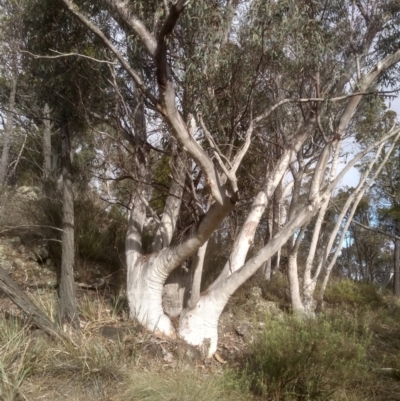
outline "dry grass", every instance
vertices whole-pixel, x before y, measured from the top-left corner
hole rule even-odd
[[[391,401],[400,400],[400,302],[391,297],[382,298],[358,309],[354,307],[355,302],[366,297],[370,290],[360,285],[347,285],[342,286],[351,302],[339,302],[336,296],[324,316],[312,321],[300,321],[288,315],[278,321],[264,319],[264,330],[245,361],[240,366],[234,365],[214,368],[207,363],[182,361],[175,353],[173,363],[165,360],[164,349],[173,353],[176,344],[167,342],[141,330],[128,320],[122,295],[113,296],[109,293],[97,293],[93,291],[80,291],[78,295],[82,327],[80,335],[73,335],[67,340],[52,340],[20,318],[0,318],[0,401],[39,400],[155,401],[252,400],[362,400]],[[57,299],[56,292],[42,289],[30,294],[35,301],[54,321],[57,317]],[[240,293],[234,307],[240,308]]]

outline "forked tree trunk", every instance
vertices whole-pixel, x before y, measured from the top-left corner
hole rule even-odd
[[[60,129],[62,145],[62,183],[63,225],[61,270],[59,288],[59,320],[61,325],[69,325],[75,328],[79,328],[79,320],[77,310],[76,297],[74,285],[75,244],[74,239],[74,209],[73,198],[72,175],[70,145],[70,137],[68,123],[64,118]]]
[[[219,318],[231,295],[246,281],[257,272],[265,261],[271,258],[293,235],[297,230],[309,221],[319,208],[320,203],[320,199],[314,199],[313,203],[305,207],[296,215],[294,219],[288,222],[275,237],[270,240],[259,252],[242,266],[224,280],[219,282],[218,286],[212,286],[202,295],[196,305],[184,312],[181,316],[179,326],[179,336],[192,345],[201,347],[204,354],[210,356],[216,352],[218,339],[218,324]]]
[[[183,242],[173,247],[167,247],[158,252],[143,256],[141,249],[141,229],[145,216],[145,208],[141,202],[137,202],[132,210],[129,225],[126,241],[126,250],[128,274],[127,292],[131,317],[138,319],[140,323],[150,330],[171,337],[175,337],[175,330],[169,318],[163,308],[162,298],[164,285],[169,275],[188,258],[200,249],[226,216],[234,208],[233,198],[225,197],[222,205],[214,203],[204,216],[197,229]]]

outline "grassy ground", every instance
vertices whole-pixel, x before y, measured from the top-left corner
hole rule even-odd
[[[69,340],[59,341],[51,340],[38,330],[33,330],[27,321],[15,316],[0,316],[0,400],[121,400],[154,401],[270,400],[400,400],[400,304],[393,297],[377,295],[374,288],[342,280],[331,285],[327,293],[327,307],[324,314],[313,320],[301,320],[287,313],[280,320],[272,320],[267,316],[253,316],[258,321],[264,323],[261,331],[258,324],[254,343],[238,350],[238,358],[226,364],[205,360],[178,341],[168,342],[143,331],[127,320],[126,313],[118,297],[110,298],[89,291],[80,296],[81,335],[72,334]],[[51,316],[55,316],[55,294],[48,291],[35,295],[37,303]],[[232,300],[233,310],[239,307],[243,294],[239,294]]]

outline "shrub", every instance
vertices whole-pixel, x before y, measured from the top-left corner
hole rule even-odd
[[[377,288],[373,284],[357,282],[353,280],[346,279],[330,283],[326,290],[324,298],[327,303],[334,305],[346,304],[350,306],[359,308],[362,307],[376,308],[384,305],[384,300],[381,294],[378,293]]]
[[[345,391],[360,381],[366,372],[365,365],[366,354],[369,338],[367,334],[359,335],[357,321],[333,316],[326,316],[312,320],[301,320],[295,317],[288,318],[282,322],[268,321],[264,332],[252,347],[242,379],[249,382],[250,388],[257,394],[267,399],[280,400],[317,400],[332,399],[332,395],[338,391]]]

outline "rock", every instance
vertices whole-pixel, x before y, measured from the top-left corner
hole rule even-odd
[[[245,342],[249,344],[253,342],[254,340],[254,334],[253,336],[254,329],[252,324],[248,321],[240,321],[236,323],[234,328],[235,328],[236,333],[242,337]]]
[[[21,245],[21,239],[18,237],[13,237],[8,240],[9,243],[15,246],[17,246]]]
[[[123,340],[127,334],[125,329],[111,326],[102,326],[99,331],[102,336],[109,339],[116,341]]]
[[[178,359],[178,360],[186,362],[190,364],[192,364],[201,360],[202,356],[200,350],[182,341],[179,341],[175,350],[174,349],[174,353]]]
[[[258,314],[269,314],[272,318],[276,318],[280,319],[283,315],[282,311],[279,308],[275,302],[265,300],[262,296],[262,292],[261,288],[257,287],[253,287],[249,292],[249,306]]]
[[[252,330],[252,325],[247,321],[243,321],[241,322],[237,322],[235,325],[235,331],[236,331],[238,335],[243,336],[251,330]]]
[[[249,298],[255,300],[260,300],[258,299],[262,298],[262,289],[260,287],[254,286],[256,287],[252,287],[249,292]]]
[[[9,273],[14,270],[12,263],[6,260],[1,260],[0,258],[0,264],[2,269],[7,273]]]
[[[49,251],[47,245],[43,244],[36,246],[33,250],[33,259],[37,262],[41,264],[45,263],[49,258]]]
[[[233,324],[234,320],[234,316],[233,313],[229,312],[223,312],[220,317],[219,322],[218,328],[219,336],[223,336],[224,334],[231,333],[234,329]]]

